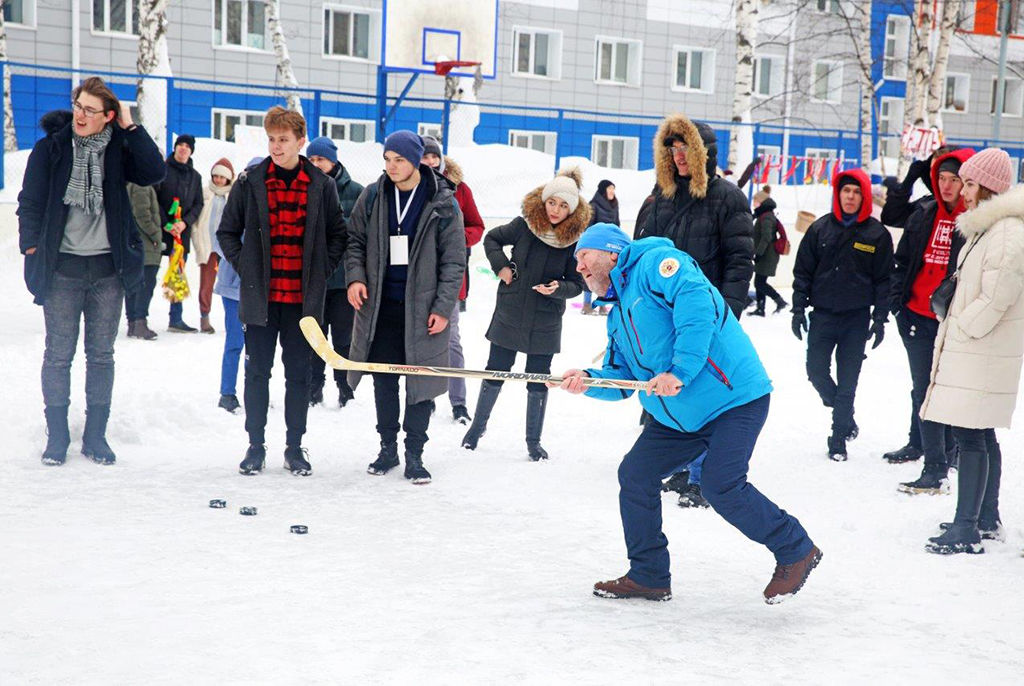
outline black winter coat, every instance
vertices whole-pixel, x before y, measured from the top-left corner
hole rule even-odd
[[[486,338],[497,345],[524,353],[551,354],[560,352],[562,320],[566,307],[566,301],[581,294],[585,285],[582,276],[576,271],[575,242],[563,248],[555,248],[537,238],[523,217],[518,217],[508,224],[494,228],[484,236],[484,244],[486,256],[495,274],[515,263],[514,278],[510,284],[499,283],[495,308]],[[550,297],[533,290],[533,286],[552,282],[559,281],[558,289]],[[508,245],[512,245],[511,262],[502,249]],[[572,215],[562,223],[574,220]],[[580,233],[586,224],[581,223]]]
[[[216,236],[225,257],[240,277],[239,319],[243,324],[265,326],[268,318],[269,283],[271,270],[269,213],[266,180],[270,157],[240,174],[229,195]],[[342,259],[345,252],[347,237],[346,224],[340,208],[334,180],[324,174],[302,156],[300,161],[310,179],[307,191],[306,223],[303,239],[302,270],[303,316],[312,316],[322,322],[327,280]]]
[[[893,247],[890,233],[881,223],[869,217],[847,228],[830,213],[812,223],[801,241],[794,268],[793,299],[793,311],[802,311],[808,306],[831,312],[842,312],[869,307],[874,307],[873,318],[883,321],[887,319],[889,288],[893,259]]]
[[[350,174],[342,164],[337,163],[329,176],[334,180],[339,198],[339,202],[345,219],[348,223],[352,212],[359,195],[364,191],[364,186],[352,180]],[[329,280],[327,286],[329,290],[338,290],[347,289],[347,284],[344,260],[342,260]]]
[[[710,178],[705,198],[694,198],[688,191],[689,178],[677,178],[677,191],[672,198],[665,198],[656,185],[651,202],[641,211],[636,238],[658,236],[670,238],[675,245],[695,259],[710,282],[719,289],[736,316],[740,316],[745,306],[754,266],[753,218],[745,195],[738,187],[718,177]]]
[[[602,194],[598,192],[593,197],[590,203],[592,211],[591,225],[599,223],[609,223],[620,227],[620,221],[618,200],[610,201]]]
[[[26,255],[24,273],[26,284],[37,305],[44,303],[55,270],[68,216],[68,208],[62,200],[70,178],[73,159],[72,138],[72,115],[70,111],[53,111],[43,116],[39,123],[47,135],[36,143],[28,159],[21,191],[18,196],[19,246],[22,253],[33,247],[37,250],[31,255]],[[127,189],[128,182],[145,186],[157,183],[164,177],[165,167],[159,149],[141,125],[128,132],[115,123],[104,157],[103,188],[108,237],[114,264],[125,290],[130,290],[142,282],[144,259],[143,244],[133,214]]]
[[[164,225],[174,220],[168,213],[175,197],[179,198],[183,222],[187,225],[181,236],[183,247],[186,254],[190,252],[190,239],[193,226],[198,220],[203,208],[204,202],[201,176],[193,167],[192,158],[184,165],[174,160],[173,155],[168,157],[166,163],[167,171],[165,180],[156,187],[160,210]],[[164,232],[164,255],[169,255],[173,252],[174,241],[172,233]]]

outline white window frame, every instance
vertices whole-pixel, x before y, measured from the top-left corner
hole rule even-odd
[[[1019,3],[1009,5],[1011,12],[1016,11],[1015,15],[1011,15],[1011,28],[1009,34],[1011,36],[1017,36],[1024,35],[1024,26],[1021,25],[1024,20],[1024,7]],[[996,27],[995,35],[1002,36],[1002,19],[1001,14],[1003,6],[1001,0],[997,0],[996,5]]]
[[[843,62],[832,60],[815,60],[811,65],[810,99],[813,103],[842,104],[843,77]],[[835,89],[837,98],[831,99],[832,88],[828,87],[829,96],[824,99],[819,99],[814,95],[817,83],[818,83],[817,68],[819,64],[824,64],[833,65],[834,68],[829,70],[829,82],[831,82],[831,74],[836,73],[837,75],[838,87]],[[830,83],[826,83],[827,88]]]
[[[1006,89],[1004,93],[1004,110],[1001,117],[1020,118],[1024,113],[1024,81],[1018,79],[1006,78]],[[1005,103],[1010,100],[1010,88],[1011,83],[1016,85],[1019,91],[1016,99],[1017,103],[1017,112],[1009,112],[1005,111]],[[990,104],[990,115],[994,115],[995,111],[995,100],[998,81],[996,77],[991,78],[992,88],[989,100]]]
[[[36,30],[37,26],[37,0],[23,0],[23,15],[26,21],[21,22],[5,21],[5,28],[10,28]]]
[[[804,157],[815,159],[836,159],[837,152],[835,149],[827,148],[806,147],[804,151]]]
[[[519,78],[536,79],[552,81],[557,81],[562,79],[563,43],[563,30],[555,29],[514,25],[512,29],[512,48],[511,75]],[[549,75],[542,75],[534,73],[536,53],[536,34],[544,34],[548,36],[548,57]],[[531,34],[531,49],[529,61],[529,72],[518,71],[519,55],[519,38],[520,34]]]
[[[269,24],[265,27],[264,48],[259,48],[246,45],[238,45],[226,43],[227,29],[227,0],[213,0],[210,5],[211,11],[211,45],[214,50],[221,50],[265,54],[269,52],[273,52]],[[222,25],[220,31],[221,42],[217,43],[216,10],[217,5],[222,5]],[[248,10],[242,10],[242,35],[244,41],[248,35]],[[247,5],[251,2],[263,2],[264,6],[268,0],[241,0]]]
[[[767,155],[772,155],[777,162],[782,154],[782,147],[773,145],[758,145],[755,156],[766,162],[767,160]],[[768,182],[778,185],[780,182],[782,171],[781,167],[776,167],[769,174]],[[761,178],[759,170],[757,178]]]
[[[435,123],[421,122],[417,124],[417,133],[421,136],[431,136],[435,138],[440,142],[443,142],[443,125],[440,123]]]
[[[782,94],[784,87],[784,79],[785,61],[783,57],[772,55],[754,55],[754,75],[752,93],[754,97],[765,98],[777,97]],[[766,61],[772,63],[769,78],[769,93],[761,93],[758,88],[760,75],[759,70],[758,63]]]
[[[557,133],[553,132],[545,131],[510,129],[508,132],[508,146],[539,152],[546,154],[554,155],[556,150],[557,142]],[[542,138],[544,142],[544,150],[538,151],[534,146],[534,141],[538,138]],[[527,146],[521,146],[517,144],[517,139],[527,139]]]
[[[900,154],[900,146],[905,102],[904,98],[888,96],[883,96],[879,102],[878,124],[879,142],[879,155],[890,158],[898,158]],[[894,119],[891,112],[883,117],[883,107],[891,110],[893,105],[897,106],[897,112],[899,116]],[[892,145],[896,146],[895,154],[890,154],[888,149]],[[883,122],[887,123],[883,131]]]
[[[972,32],[975,30],[976,10],[977,12],[976,0],[962,0],[958,16],[958,29],[967,32]]]
[[[670,87],[672,91],[683,92],[710,94],[714,92],[716,53],[714,49],[703,47],[695,47],[680,45],[673,45]],[[697,52],[703,53],[701,61],[701,88],[696,88],[678,85],[678,56],[682,51],[689,54],[687,61],[687,71],[691,72],[692,62],[692,53]],[[688,72],[686,82],[690,81],[690,74]]]
[[[362,125],[366,127],[366,135],[365,140],[360,142],[373,142],[375,134],[375,123],[371,120],[349,119],[337,117],[320,116],[320,129],[318,135],[322,136],[326,136],[335,140],[343,140],[347,142],[352,142],[351,137],[351,129],[352,125]],[[344,126],[345,133],[345,137],[336,139],[329,135],[330,130],[327,128],[331,126]]]
[[[132,40],[138,40],[139,35],[131,31],[133,17],[137,10],[138,0],[125,0],[126,10],[126,23],[127,31],[117,31],[109,29],[110,23],[110,10],[111,0],[103,0],[103,29],[95,29],[95,10],[94,3],[90,0],[90,31],[91,35],[125,39]]]
[[[379,10],[333,3],[323,3],[320,14],[321,24],[321,55],[324,59],[354,62],[366,64],[380,64],[380,51],[382,23],[382,16]],[[325,13],[329,11],[347,12],[351,14],[360,14],[367,15],[369,20],[367,57],[362,57],[329,53],[325,52],[323,44],[326,34],[330,27],[326,23]],[[354,31],[354,27],[350,23],[350,31]]]
[[[221,114],[221,132],[222,136],[226,136],[226,125],[225,118],[229,116],[237,116],[240,120],[238,125],[247,126],[262,126],[266,112],[261,111],[243,110],[227,108],[219,108],[215,107],[211,109],[211,138],[225,142],[229,142],[226,137],[218,137],[215,135],[216,125],[216,116]],[[258,124],[251,124],[247,122],[247,117],[252,116],[259,117],[260,120]]]
[[[891,14],[886,17],[885,32],[883,40],[883,79],[897,81],[907,81],[908,61],[910,49],[910,39],[911,21],[908,15]],[[897,26],[895,36],[890,33],[890,22],[895,22]],[[890,55],[888,51],[891,38],[895,53]],[[893,74],[888,74],[890,64],[893,68]]]
[[[640,88],[642,79],[642,41],[615,36],[599,35],[594,38],[594,83],[600,85]],[[625,83],[613,79],[603,79],[600,74],[601,64],[600,54],[602,44],[609,44],[613,45],[611,70],[614,74],[616,61],[622,45],[626,45],[627,55],[626,70],[627,74]]]
[[[941,111],[945,113],[965,114],[969,112],[970,92],[970,75],[965,73],[946,72],[946,81],[943,85],[942,100],[940,107]],[[963,88],[964,103],[964,107],[961,111],[955,108],[948,108],[945,106],[946,98],[946,92],[948,85],[948,79],[953,78],[958,80],[962,79],[965,84]]]
[[[826,14],[836,16],[841,16],[841,0],[815,0],[814,11],[821,14]],[[824,8],[820,7],[825,4]]]
[[[591,160],[595,165],[602,166],[597,160],[598,155],[597,150],[600,143],[607,143],[609,146],[608,152],[609,164],[612,153],[611,146],[620,141],[623,143],[623,167],[603,167],[609,169],[638,170],[639,144],[639,138],[635,137],[599,134],[592,135]]]

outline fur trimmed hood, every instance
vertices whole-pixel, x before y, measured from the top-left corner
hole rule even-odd
[[[653,143],[657,184],[664,198],[673,198],[676,192],[678,175],[670,148],[665,146],[665,140],[675,137],[687,144],[687,161],[690,173],[689,192],[695,198],[705,198],[708,186],[717,166],[717,140],[713,130],[708,126],[700,122],[694,122],[682,114],[673,114],[664,119],[656,132]]]
[[[446,155],[444,157],[444,176],[456,187],[460,185],[464,179],[464,175],[460,165],[450,157]]]
[[[1016,185],[1006,192],[995,196],[978,204],[976,208],[964,212],[957,217],[957,228],[962,235],[969,239],[986,231],[1002,219],[1011,218],[1018,218],[1024,220],[1024,185]]]
[[[590,222],[592,211],[589,203],[581,196],[575,210],[564,220],[554,227],[548,219],[542,198],[545,184],[536,188],[525,196],[522,202],[522,215],[532,233],[540,238],[540,234],[546,234],[553,231],[560,247],[568,247],[577,241]],[[582,173],[578,166],[558,172],[558,176],[565,176],[574,180],[578,189],[582,189]]]
[[[42,130],[48,135],[54,134],[61,130],[69,124],[70,124],[73,118],[73,113],[69,110],[54,110],[45,114],[40,118],[39,125]]]

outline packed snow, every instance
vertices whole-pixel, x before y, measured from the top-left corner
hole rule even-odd
[[[217,409],[223,331],[221,301],[214,299],[215,336],[165,334],[167,303],[155,298],[149,322],[161,335],[154,343],[118,337],[113,412],[108,438],[119,456],[115,467],[97,467],[77,453],[84,417],[84,353],[73,366],[72,449],[67,466],[45,468],[38,459],[45,441],[39,374],[44,344],[42,313],[24,288],[13,217],[5,210],[0,225],[0,356],[3,360],[0,525],[0,683],[725,683],[1010,683],[1020,680],[1024,515],[1021,429],[999,431],[1004,456],[1002,515],[1008,542],[985,544],[986,555],[944,558],[924,553],[924,544],[953,513],[956,496],[912,497],[896,492],[896,483],[917,477],[921,464],[887,465],[880,455],[904,444],[909,416],[910,373],[894,324],[880,349],[868,352],[858,391],[857,418],[861,431],[846,463],[831,463],[824,453],[830,418],[804,375],[804,344],[792,338],[789,314],[742,320],[774,382],[772,410],[751,465],[750,480],[803,523],[825,557],[799,594],[780,606],[765,606],[761,594],[775,567],[773,557],[709,511],[682,510],[664,496],[664,525],[673,558],[673,602],[598,600],[590,590],[594,581],[618,577],[628,569],[618,512],[616,466],[639,433],[637,400],[607,403],[552,391],[543,442],[551,461],[527,462],[524,440],[525,388],[508,382],[477,452],[458,448],[465,427],[451,423],[448,398],[439,398],[424,458],[435,482],[414,487],[396,470],[382,478],[365,473],[377,450],[372,390],[367,379],[350,405],[312,408],[306,441],[315,473],[299,479],[283,471],[283,368],[276,366],[268,431],[268,470],[253,478],[236,472],[246,446],[243,417]],[[515,182],[495,187],[487,173],[497,152],[483,147],[456,152],[486,217],[513,216],[523,193],[549,177],[551,157]],[[496,281],[480,272],[482,249],[475,249],[470,303],[461,323],[468,367],[483,368]],[[554,371],[588,365],[604,348],[604,320],[570,306]],[[590,194],[602,176],[614,174],[627,218],[654,184],[651,172],[622,173],[584,167]],[[791,225],[798,209],[827,212],[828,188],[794,187],[778,194],[783,221]],[[197,147],[197,166],[205,175],[215,159],[229,152],[238,169],[251,155],[204,140]],[[379,174],[379,157],[346,158],[361,182]],[[186,321],[198,323],[195,299],[185,303]],[[239,516],[241,506],[257,506],[257,517]],[[305,537],[289,533],[295,523],[310,527]],[[216,497],[228,501],[225,510],[207,507]],[[785,261],[777,283],[788,281]],[[470,383],[471,414],[477,384]]]

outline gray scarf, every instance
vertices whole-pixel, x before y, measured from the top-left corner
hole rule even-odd
[[[85,137],[74,135],[73,156],[73,164],[70,179],[63,200],[64,204],[81,208],[86,214],[97,215],[103,211],[102,167],[99,159],[111,140],[112,128],[108,125],[100,133]]]

